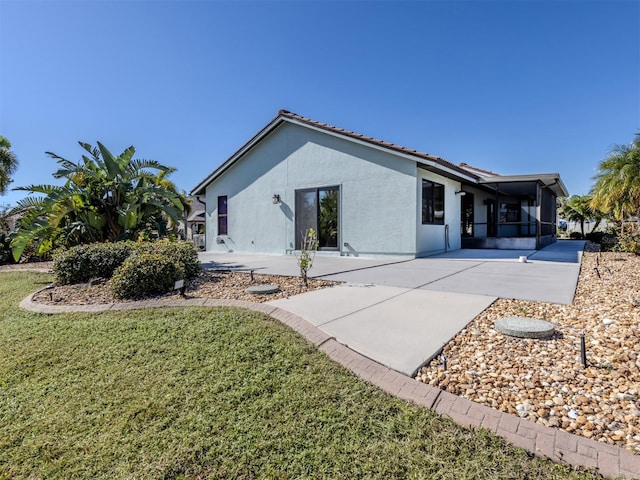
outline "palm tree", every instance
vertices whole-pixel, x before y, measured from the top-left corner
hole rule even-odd
[[[627,145],[618,145],[614,146],[608,156],[599,164],[599,171],[595,177],[596,182],[592,190],[592,206],[607,214],[611,214],[617,220],[624,221],[625,217],[635,217],[638,221],[638,228],[640,228],[640,132],[638,132],[632,142]]]
[[[580,196],[578,195],[574,195],[560,202],[559,209],[559,214],[565,219],[572,222],[580,222],[581,233],[584,238],[584,225],[585,221],[595,220],[595,223],[592,231],[596,229],[602,220],[603,214],[598,210],[592,207],[592,197],[589,195]]]
[[[7,138],[1,135],[0,136],[0,195],[4,194],[8,186],[11,182],[11,176],[16,170],[18,165],[18,161],[15,155],[11,150],[11,144]]]
[[[52,175],[57,179],[66,179],[64,185],[31,185],[15,189],[45,195],[38,197],[28,197],[19,202],[13,212],[22,214],[17,235],[12,244],[14,258],[18,259],[27,244],[33,240],[39,243],[58,236],[62,244],[67,246],[98,241],[113,241],[134,238],[151,229],[158,230],[161,236],[166,231],[158,226],[168,223],[171,228],[178,224],[187,205],[184,195],[178,194],[174,184],[166,178],[175,170],[152,160],[134,160],[135,147],[130,147],[117,157],[98,141],[96,148],[86,143],[78,142],[89,155],[82,155],[82,161],[74,163],[50,152],[46,154],[56,160],[60,168]]]

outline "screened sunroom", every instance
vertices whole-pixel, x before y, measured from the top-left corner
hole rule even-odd
[[[495,176],[483,176],[476,185],[464,185],[459,193],[461,197],[461,226],[462,248],[538,249],[556,241],[556,197],[569,195],[557,174],[543,174],[541,175]]]

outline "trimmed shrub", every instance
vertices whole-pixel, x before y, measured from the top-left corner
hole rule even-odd
[[[86,282],[93,278],[110,278],[115,270],[130,256],[136,247],[136,243],[127,241],[114,243],[100,243],[81,245],[54,253],[53,269],[56,283],[61,284],[68,284]]]
[[[638,233],[629,232],[629,233],[626,232],[618,236],[618,246],[620,251],[632,253],[636,255],[640,255],[640,234]]]
[[[113,243],[100,243],[81,245],[54,253],[54,263],[53,267],[56,283],[61,284],[69,284],[86,282],[94,278],[111,278],[117,268],[129,257],[134,254],[156,254],[179,264],[184,271],[183,278],[193,278],[200,273],[201,267],[195,246],[187,242],[173,242],[165,240],[158,241],[137,243],[132,241],[125,241]]]
[[[612,251],[616,250],[618,244],[618,240],[616,235],[612,233],[605,233],[602,237],[600,242],[602,251]]]
[[[138,243],[137,252],[142,253],[148,253],[157,254],[173,260],[181,264],[184,270],[185,278],[192,278],[198,275],[201,270],[201,265],[198,258],[198,254],[194,245],[189,242],[184,242],[164,240],[159,241]]]
[[[573,231],[575,232],[571,232],[569,237],[571,238],[569,239],[583,239],[582,233],[581,232]]]
[[[585,238],[588,240],[594,243],[602,244],[602,240],[605,234],[605,232],[600,231],[596,231],[594,232],[586,233]]]
[[[172,290],[176,281],[185,278],[184,268],[172,258],[158,253],[135,253],[128,258],[117,268],[112,277],[110,283],[113,294],[120,298],[133,298],[166,293]]]

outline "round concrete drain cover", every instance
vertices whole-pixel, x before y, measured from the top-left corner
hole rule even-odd
[[[257,295],[262,295],[275,293],[279,291],[279,286],[275,285],[255,285],[247,288],[246,291],[247,293]]]
[[[538,319],[522,317],[506,317],[497,320],[494,326],[495,330],[503,334],[510,336],[524,338],[546,338],[551,337],[554,333],[554,326],[549,322]]]

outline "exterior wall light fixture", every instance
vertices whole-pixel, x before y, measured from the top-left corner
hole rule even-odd
[[[462,191],[457,191],[456,190],[455,195],[459,195],[462,196],[466,195],[466,192]]]
[[[279,204],[281,200],[279,194],[274,194],[272,198],[272,203],[275,205]]]

